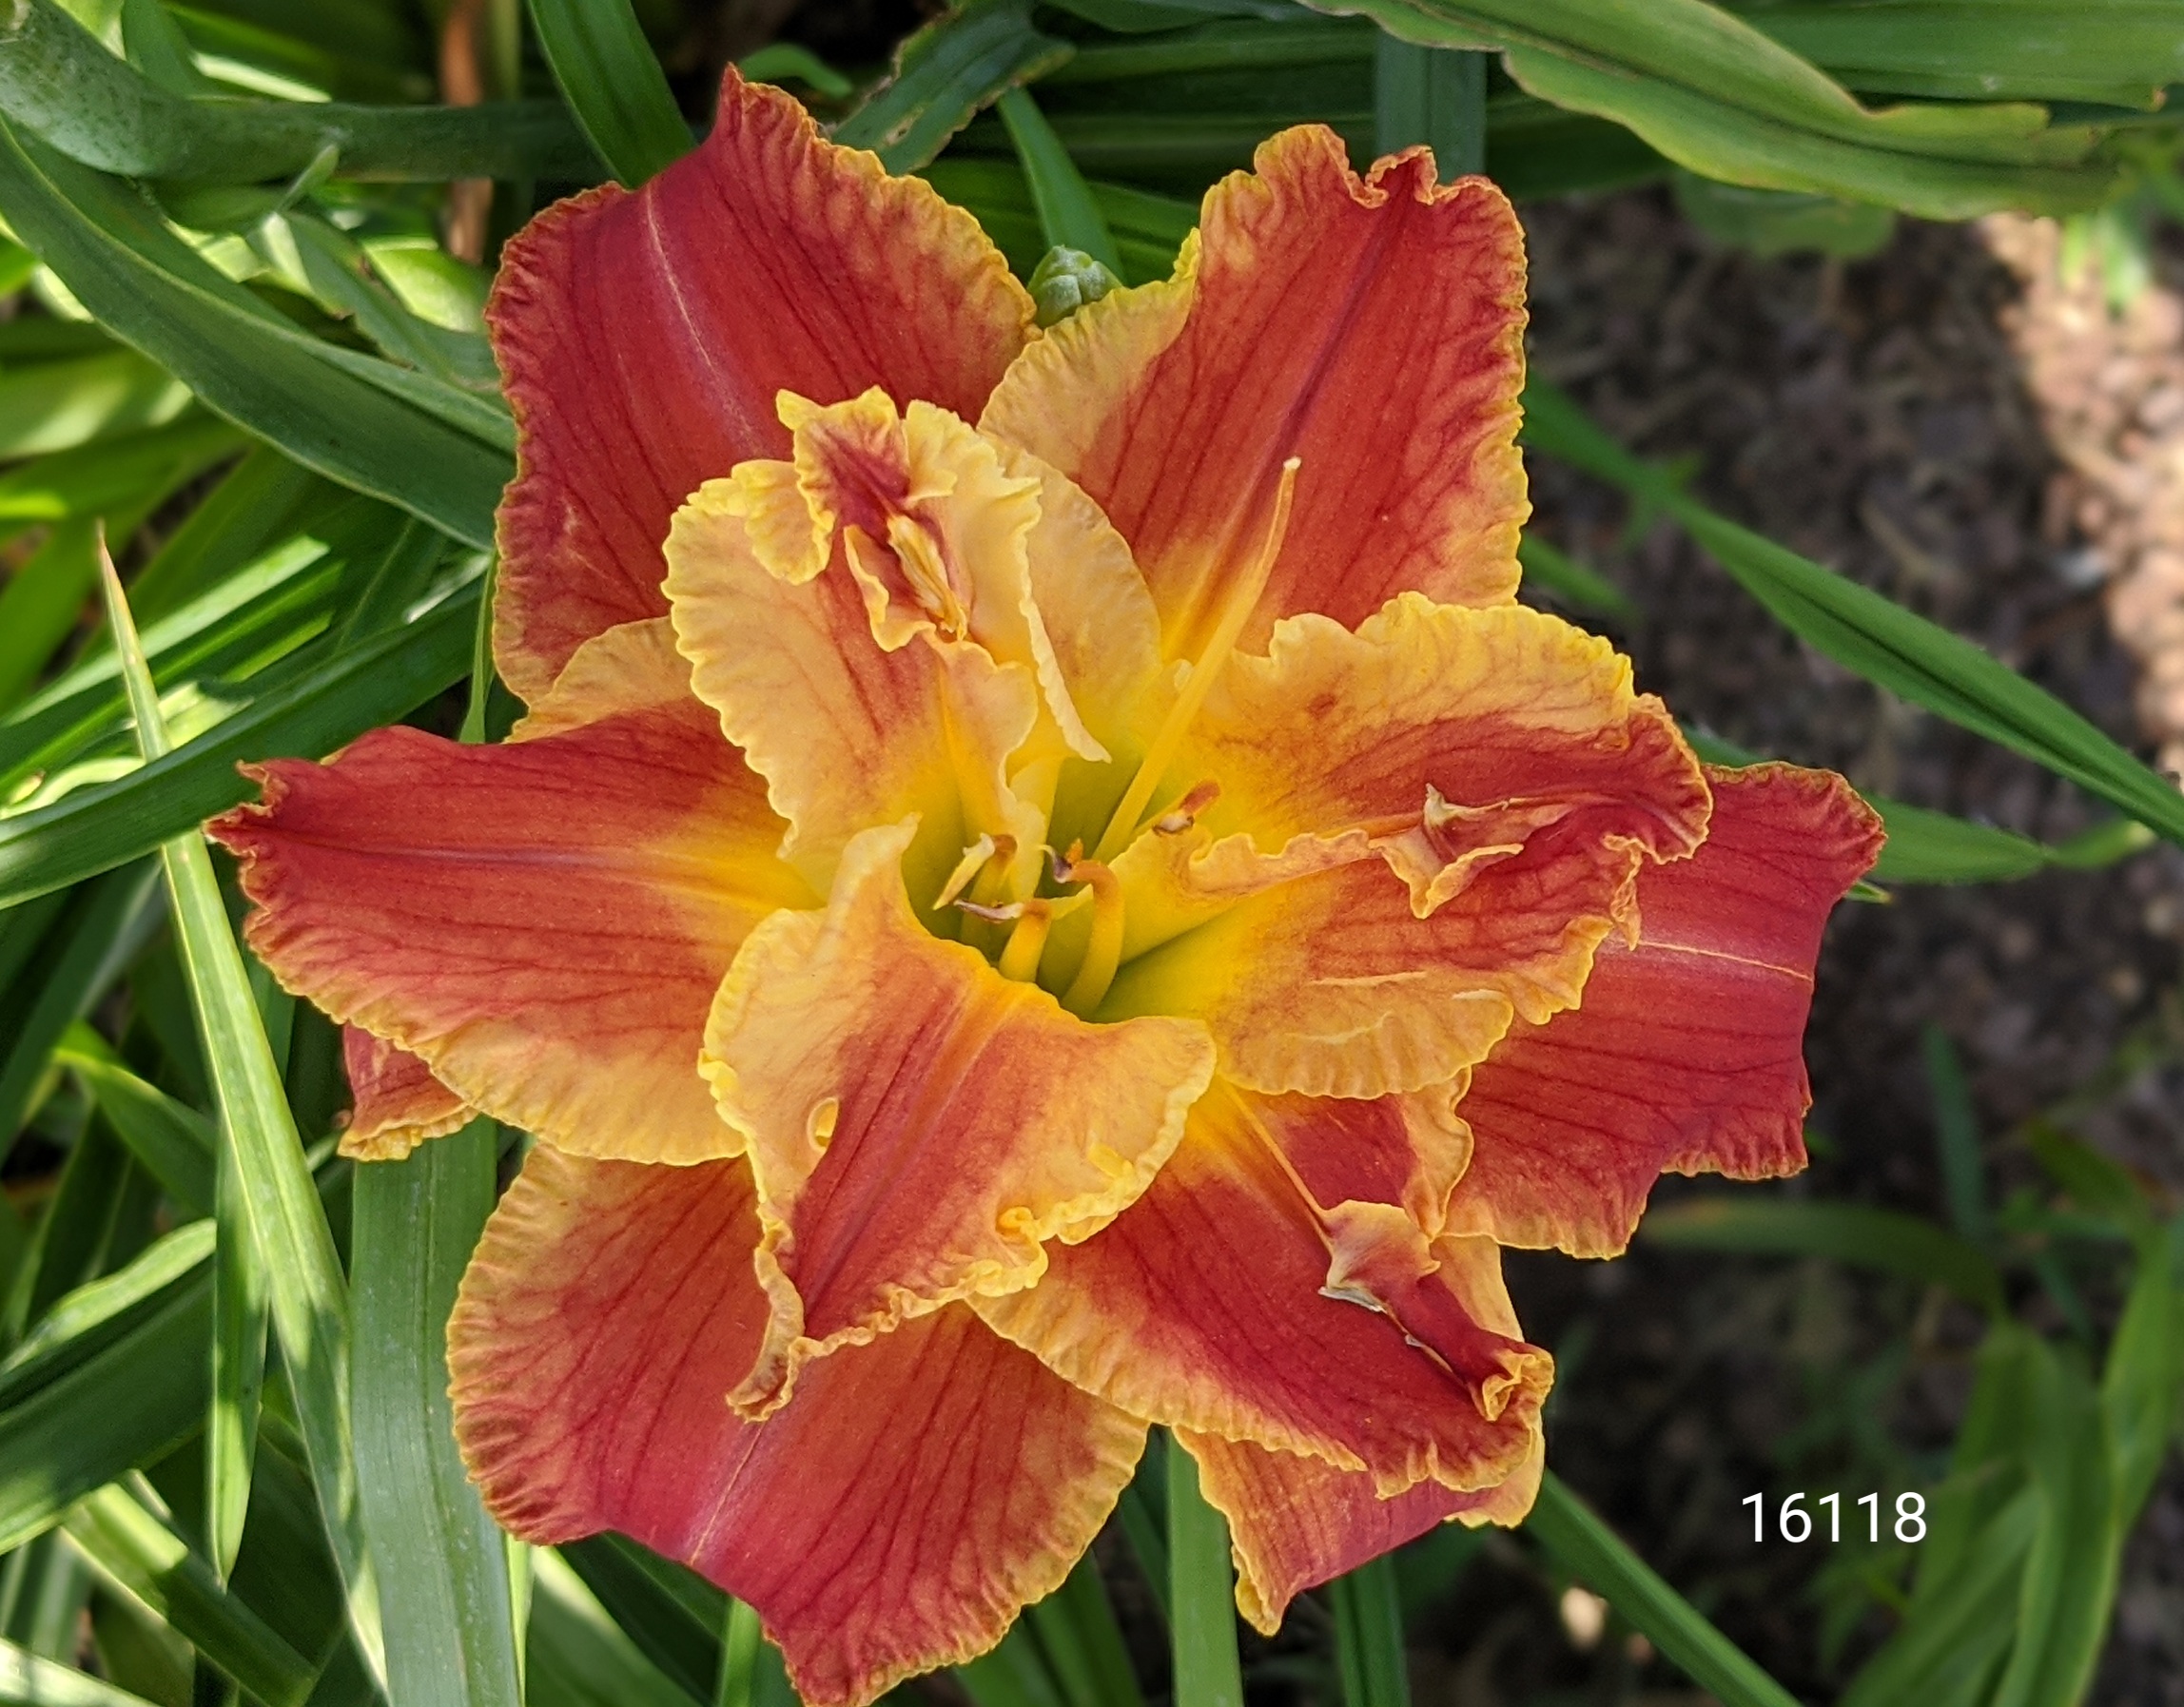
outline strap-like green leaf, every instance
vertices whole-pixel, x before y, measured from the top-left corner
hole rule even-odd
[[[1976,1245],[1921,1217],[1858,1204],[1723,1195],[1693,1200],[1651,1212],[1642,1224],[1642,1234],[1649,1243],[1685,1248],[1781,1255],[1821,1256],[1943,1287],[1969,1302],[1999,1311],[2002,1303],[2001,1280],[1991,1260]]]
[[[235,772],[236,763],[278,756],[322,756],[372,727],[394,721],[464,676],[470,666],[478,596],[476,586],[459,591],[416,620],[295,675],[201,736],[117,782],[81,789],[48,806],[0,822],[0,907],[60,887],[153,850],[162,842],[243,799],[251,786]]]
[[[1566,395],[1535,376],[1526,386],[1524,439],[1531,448],[1581,468],[1673,515],[1745,589],[1799,637],[1869,680],[2062,775],[2173,841],[2184,842],[2184,796],[2076,712],[1971,643],[1755,533],[1730,522],[1682,493],[1666,475],[1629,453],[1590,422]]]
[[[126,186],[0,125],[0,214],[103,322],[187,384],[205,403],[310,468],[412,511],[464,541],[490,547],[494,506],[513,469],[506,418],[477,397],[387,362],[314,339],[220,274],[159,223],[148,204]]]
[[[1603,1595],[1632,1626],[1650,1639],[1663,1655],[1727,1707],[1798,1707],[1793,1697],[1717,1629],[1619,1539],[1551,1471],[1547,1473],[1526,1525],[1561,1566]]]
[[[1345,1707],[1408,1707],[1411,1699],[1401,1614],[1393,1558],[1383,1556],[1335,1580],[1329,1588],[1336,1622],[1336,1657]]]
[[[350,1341],[345,1283],[202,834],[193,828],[161,844],[170,904],[221,1115],[224,1165],[233,1168],[242,1192],[251,1239],[264,1275],[273,1323],[297,1402],[301,1427],[328,1535],[347,1593],[351,1630],[375,1674],[383,1671],[378,1606],[357,1493],[348,1404]],[[146,758],[162,757],[168,744],[164,720],[119,581],[108,563],[105,575],[107,613]]]
[[[570,1565],[550,1548],[534,1550],[534,1589],[529,1633],[527,1707],[693,1707],[693,1698],[675,1686],[638,1649],[608,1615]]]
[[[0,1707],[154,1707],[154,1704],[80,1671],[36,1655],[12,1642],[0,1640]]]
[[[1004,90],[1036,79],[1069,59],[1072,47],[1033,28],[1027,0],[964,0],[953,10],[911,35],[899,48],[893,72],[834,132],[837,143],[876,151],[891,172],[908,172],[927,164],[958,130]]]
[[[11,1549],[56,1523],[76,1500],[173,1449],[200,1429],[209,1393],[210,1284],[208,1272],[175,1289],[125,1332],[56,1378],[0,1406],[0,1553]]]
[[[465,177],[588,179],[597,168],[592,151],[557,103],[519,102],[464,107],[385,107],[181,96],[163,89],[106,49],[53,0],[16,0],[0,25],[0,114],[67,155],[98,169],[131,176],[219,184],[244,184],[295,176],[326,147],[336,149],[343,173],[438,182]]]
[[[133,1155],[147,1170],[178,1206],[194,1214],[209,1214],[212,1210],[217,1133],[211,1120],[132,1073],[90,1026],[80,1023],[70,1027],[52,1054],[54,1064],[68,1068]]]
[[[454,1135],[424,1144],[405,1159],[361,1165],[356,1175],[352,1268],[356,1339],[353,1405],[359,1480],[382,1607],[391,1698],[410,1707],[520,1707],[504,1548],[457,1453],[447,1387],[445,1325],[464,1268],[494,1202],[497,1128],[482,1117]]]
[[[599,156],[625,185],[638,186],[691,149],[692,136],[628,0],[530,0],[530,10],[545,56],[578,125]]]
[[[57,1302],[0,1366],[0,1409],[13,1406],[79,1368],[205,1278],[215,1235],[209,1221],[200,1221],[165,1234],[114,1272],[80,1286]]]
[[[1243,1697],[1236,1633],[1235,1581],[1226,1520],[1201,1494],[1197,1463],[1181,1445],[1170,1439],[1164,1455],[1167,1494],[1167,1538],[1170,1561],[1170,1612],[1176,1707],[1242,1707]]]
[[[168,1623],[210,1661],[267,1707],[302,1707],[314,1682],[314,1668],[246,1606],[224,1588],[206,1561],[125,1484],[116,1484],[88,1496],[70,1512],[64,1524],[68,1537],[104,1576]]]

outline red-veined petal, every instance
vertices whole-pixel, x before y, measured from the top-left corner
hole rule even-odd
[[[1516,539],[1529,507],[1515,436],[1523,375],[1522,234],[1507,200],[1484,178],[1440,186],[1423,149],[1380,162],[1359,181],[1335,133],[1314,125],[1284,131],[1259,146],[1253,173],[1234,173],[1206,195],[1199,244],[1187,246],[1174,281],[1107,298],[1028,346],[996,392],[982,423],[1046,459],[1083,487],[1128,540],[1159,604],[1170,656],[1194,656],[1259,541],[1284,458],[1301,458],[1288,537],[1243,639],[1257,648],[1279,616],[1311,610],[1355,626],[1398,591],[1415,588],[1451,602],[1506,603],[1517,586]]]
[[[868,831],[850,844],[826,913],[779,914],[753,933],[723,986],[707,1034],[705,1065],[725,1116],[749,1135],[764,1230],[756,1265],[774,1308],[760,1361],[735,1402],[755,1416],[781,1403],[802,1363],[954,1300],[1031,1286],[1045,1267],[1044,1240],[1082,1238],[1135,1200],[1171,1152],[1212,1073],[1212,1045],[1195,1021],[1156,1018],[1096,1027],[1065,1012],[1041,988],[1005,980],[972,948],[934,938],[914,918],[899,866],[911,834],[907,825]]]
[[[1659,1173],[1718,1171],[1742,1179],[1795,1173],[1805,1163],[1801,1123],[1810,1099],[1801,1048],[1822,929],[1832,906],[1879,854],[1880,823],[1839,776],[1773,764],[1740,771],[1709,770],[1716,805],[1708,838],[1692,861],[1649,870],[1640,878],[1638,945],[1604,944],[1578,1009],[1512,1032],[1474,1072],[1459,1110],[1474,1135],[1473,1157],[1451,1205],[1452,1225],[1518,1246],[1555,1246],[1579,1255],[1614,1255],[1625,1247]]]
[[[692,1566],[757,1608],[803,1698],[817,1707],[869,1701],[903,1676],[971,1658],[994,1644],[1022,1607],[1054,1590],[1097,1532],[1140,1456],[1145,1426],[1063,1382],[954,1306],[810,1368],[788,1407],[761,1425],[741,1423],[725,1399],[754,1356],[768,1313],[750,1264],[758,1232],[749,1169],[740,1159],[679,1168],[579,1160],[540,1146],[493,1213],[447,1330],[458,1438],[492,1512],[515,1533],[546,1544],[612,1527]]]
[[[454,1132],[468,1122],[475,1113],[460,1096],[435,1078],[423,1060],[354,1025],[341,1028],[344,1066],[355,1101],[353,1114],[341,1137],[341,1153],[353,1158],[373,1161],[403,1158],[421,1142]]]
[[[785,456],[789,438],[774,416],[781,389],[831,403],[879,384],[903,402],[920,398],[973,418],[1031,328],[1031,303],[976,222],[915,178],[889,177],[874,156],[825,143],[803,107],[783,91],[745,82],[727,71],[712,129],[703,145],[636,192],[599,188],[552,207],[508,245],[487,317],[518,427],[519,475],[501,509],[495,651],[503,678],[528,700],[536,698],[584,640],[614,626],[664,613],[662,547],[673,511],[701,484],[750,458]]]

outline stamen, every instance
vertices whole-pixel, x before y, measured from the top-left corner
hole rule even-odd
[[[983,834],[967,847],[947,879],[933,905],[933,911],[941,911],[956,902],[991,864],[998,863],[1004,867],[1015,852],[1014,838],[1004,835]]]
[[[1094,858],[1103,862],[1113,860],[1133,838],[1138,823],[1228,658],[1263,592],[1287,533],[1300,459],[1293,456],[1282,464],[1272,520],[1258,554],[1247,572],[1232,588],[1213,635],[1189,673],[1175,704],[1100,840]]]
[[[1083,958],[1072,981],[1060,999],[1063,1007],[1081,1018],[1087,1017],[1105,997],[1119,967],[1123,938],[1125,900],[1121,883],[1105,863],[1082,858],[1082,844],[1073,845],[1066,857],[1055,856],[1053,863],[1057,882],[1087,883],[1093,898],[1094,916]]]
[[[989,917],[1012,912],[1017,915],[1015,926],[997,964],[1001,975],[1013,981],[1031,982],[1036,976],[1052,921],[1053,908],[1044,901],[1034,899],[1007,908],[993,909]]]
[[[1153,821],[1151,827],[1157,834],[1167,836],[1182,834],[1194,825],[1199,816],[1218,800],[1221,790],[1217,780],[1207,779],[1195,786],[1181,797],[1164,813]]]
[[[887,543],[894,553],[909,587],[923,608],[948,638],[960,638],[968,629],[970,617],[953,585],[943,549],[926,525],[913,517],[894,513],[887,520]]]

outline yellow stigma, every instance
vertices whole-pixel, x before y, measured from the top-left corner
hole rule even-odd
[[[1293,456],[1282,464],[1271,523],[1252,565],[1230,591],[1213,635],[1192,668],[1177,700],[1103,832],[1095,851],[1096,861],[1110,862],[1129,844],[1146,808],[1263,592],[1287,533],[1300,459]]]

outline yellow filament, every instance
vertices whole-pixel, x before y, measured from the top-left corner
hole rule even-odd
[[[1293,456],[1282,464],[1272,520],[1256,559],[1230,592],[1214,633],[1192,669],[1176,702],[1107,825],[1094,853],[1097,861],[1111,861],[1128,844],[1151,799],[1261,596],[1286,534],[1300,460]]]
[[[1084,955],[1074,979],[1061,999],[1062,1006],[1082,1018],[1089,1015],[1105,996],[1119,968],[1124,923],[1124,896],[1121,883],[1107,866],[1095,861],[1078,860],[1057,873],[1062,882],[1086,882],[1093,894],[1094,916]]]
[[[998,963],[998,969],[1004,978],[1014,981],[1030,982],[1036,975],[1051,925],[1052,910],[1042,901],[1035,900],[1024,902]]]

